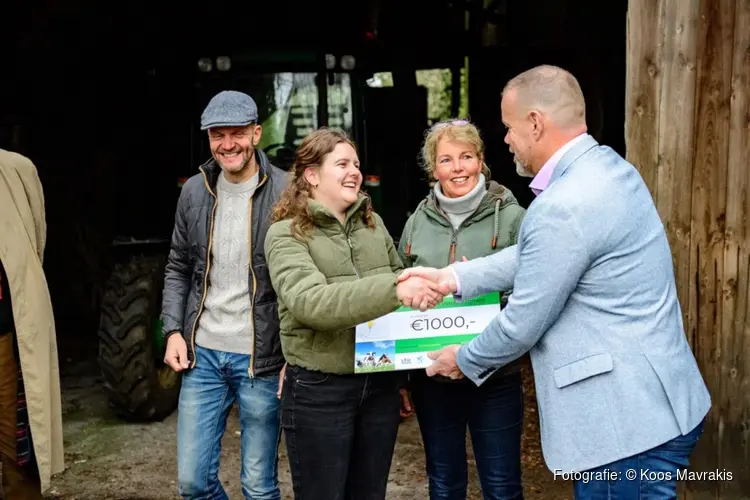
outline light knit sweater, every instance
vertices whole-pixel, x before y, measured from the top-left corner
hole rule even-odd
[[[235,184],[228,182],[222,173],[218,178],[217,187],[218,206],[215,214],[209,276],[209,285],[203,311],[199,321],[196,336],[196,342],[199,346],[214,350],[242,354],[251,354],[253,335],[252,311],[249,281],[250,251],[248,215],[251,198],[258,184],[259,177],[257,173],[250,180],[240,184]]]
[[[468,218],[478,208],[486,193],[486,179],[484,175],[480,173],[478,183],[470,192],[463,196],[458,198],[450,198],[444,195],[439,182],[434,185],[434,192],[440,208],[444,211],[454,228],[458,229],[462,222]]]

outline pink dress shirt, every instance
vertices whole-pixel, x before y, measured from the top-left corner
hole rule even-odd
[[[537,196],[548,187],[551,178],[555,168],[564,154],[579,141],[587,135],[585,132],[565,144],[550,157],[533,179],[529,186],[534,193]]]

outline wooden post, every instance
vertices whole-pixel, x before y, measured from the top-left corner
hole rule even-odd
[[[666,228],[674,258],[678,292],[683,311],[687,335],[711,393],[713,405],[701,440],[692,457],[691,468],[694,472],[724,471],[731,473],[732,481],[693,481],[684,485],[689,498],[750,498],[750,336],[750,0],[630,0],[628,12],[627,90],[626,95],[626,141],[628,158],[639,169],[653,195]]]
[[[657,178],[658,186],[657,207],[664,221],[674,260],[678,295],[683,305],[683,320],[687,326],[690,250],[691,206],[692,195],[690,188],[692,182],[695,115],[696,63],[698,25],[700,0],[664,0],[662,8],[664,12],[664,38],[658,137],[659,164]]]
[[[714,405],[718,407],[719,466],[734,471],[734,481],[720,484],[719,493],[722,498],[750,498],[750,384],[750,294],[748,290],[750,283],[750,40],[750,0],[737,0],[734,27],[729,131],[724,264],[721,342],[721,395],[714,395]]]
[[[691,218],[691,190],[693,167],[693,148],[695,116],[696,60],[700,0],[635,0],[630,3],[628,10],[628,46],[626,104],[626,146],[628,160],[637,166],[654,197],[658,210],[664,221],[674,260],[678,292],[683,308],[683,319],[687,326],[688,320],[689,277]]]
[[[714,407],[699,445],[693,455],[692,470],[708,472],[719,465],[719,430],[716,417],[717,398],[721,391],[722,379],[720,362],[722,323],[722,281],[724,269],[724,256],[727,180],[727,160],[729,141],[729,102],[731,87],[735,0],[701,0],[701,18],[698,40],[698,64],[696,101],[697,109],[695,133],[694,172],[692,187],[692,215],[689,293],[688,303],[682,303],[689,310],[687,328],[694,350],[714,403]],[[708,497],[717,493],[717,484],[705,481],[688,484],[688,490],[694,498],[703,493]]]
[[[658,129],[659,125],[659,104],[661,97],[663,31],[664,15],[661,1],[638,0],[630,2],[627,19],[626,107],[625,128],[627,159],[637,168],[644,179],[653,197],[657,200],[658,190],[657,178],[659,159]]]

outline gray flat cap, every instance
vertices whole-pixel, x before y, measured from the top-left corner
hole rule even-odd
[[[212,98],[203,112],[201,118],[201,130],[206,130],[210,128],[232,126],[245,126],[258,120],[258,111],[257,106],[253,99],[248,95],[244,93],[236,91],[222,91]]]

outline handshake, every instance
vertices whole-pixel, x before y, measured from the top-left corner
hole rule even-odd
[[[456,292],[456,282],[452,271],[449,266],[441,269],[426,267],[415,267],[404,270],[399,276],[396,289],[397,295],[403,306],[424,311],[433,308],[441,302],[445,296]]]

